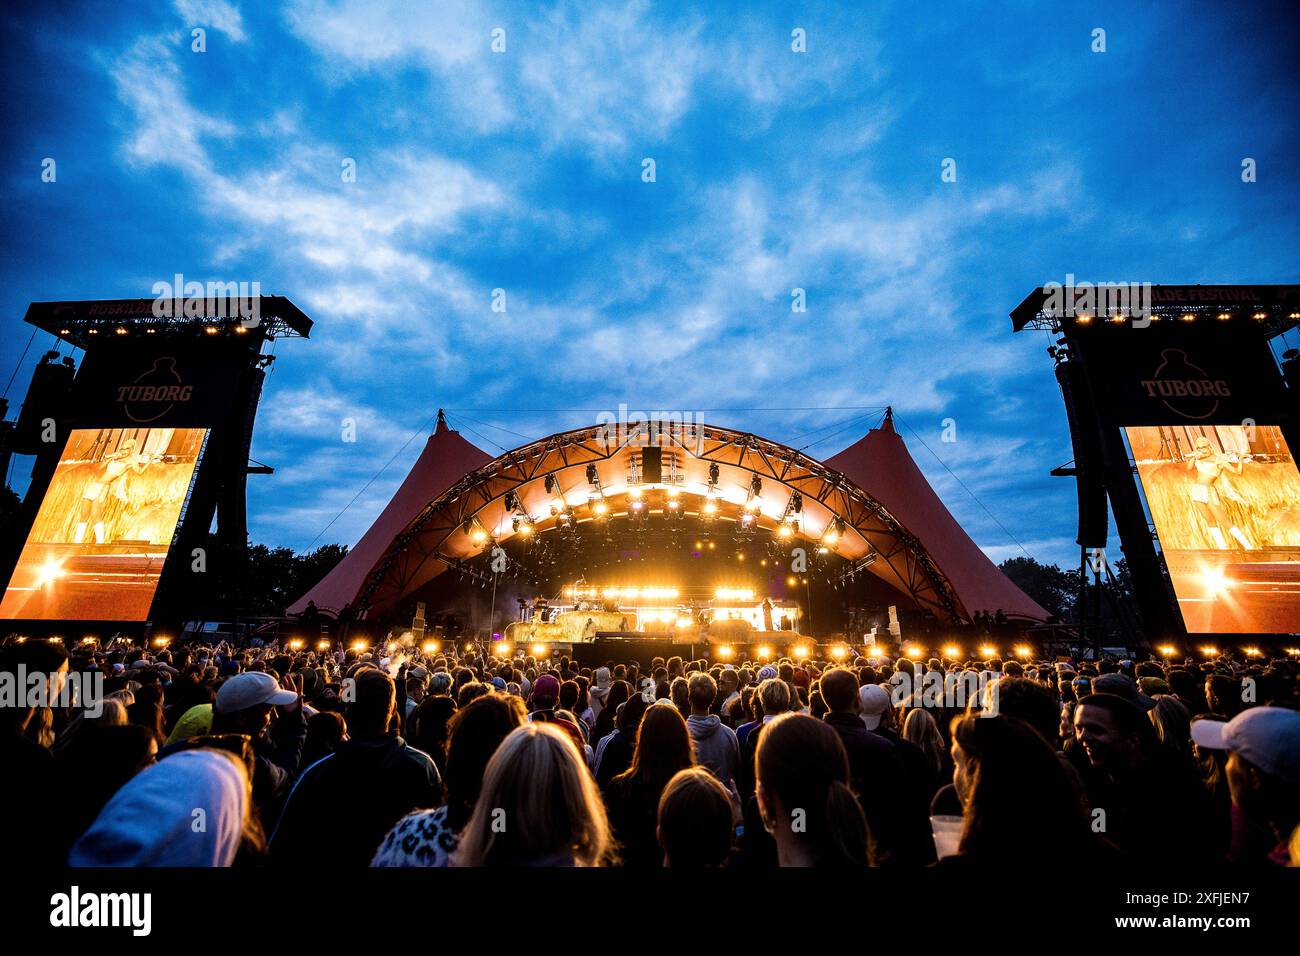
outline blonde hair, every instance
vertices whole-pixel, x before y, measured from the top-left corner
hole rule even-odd
[[[455,866],[522,865],[538,862],[553,862],[556,856],[569,855],[576,866],[600,866],[614,861],[614,845],[601,796],[582,758],[568,733],[548,722],[531,722],[514,729],[502,742],[487,765],[480,794],[472,814],[463,831],[455,860]]]
[[[104,727],[125,725],[128,721],[126,706],[120,699],[108,697],[101,702],[101,712],[99,718],[92,718],[100,726]]]
[[[908,713],[904,723],[902,737],[922,750],[935,772],[942,770],[946,749],[942,735],[932,715],[921,708],[912,708]]]

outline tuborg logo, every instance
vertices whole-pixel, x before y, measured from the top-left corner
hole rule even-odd
[[[137,378],[132,385],[118,386],[116,400],[122,404],[125,415],[132,421],[143,424],[155,421],[168,414],[177,403],[189,402],[192,392],[192,386],[183,384],[182,378],[176,370],[174,357],[161,357],[156,359],[152,368]]]
[[[1202,369],[1189,361],[1185,351],[1178,349],[1166,349],[1161,352],[1163,360],[1156,370],[1152,379],[1141,380],[1141,384],[1150,398],[1159,398],[1168,410],[1185,418],[1194,419],[1207,419],[1219,409],[1220,398],[1231,397],[1231,392],[1225,380],[1214,380]]]

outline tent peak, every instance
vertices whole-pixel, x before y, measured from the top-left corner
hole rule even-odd
[[[438,409],[435,430],[434,434],[441,434],[449,430],[446,419],[444,409]]]
[[[886,406],[885,414],[880,427],[881,430],[891,433],[896,433],[893,424],[893,411],[892,406]]]

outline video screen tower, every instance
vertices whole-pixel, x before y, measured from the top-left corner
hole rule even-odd
[[[271,468],[249,461],[253,426],[267,368],[275,359],[263,347],[279,337],[308,337],[313,322],[284,296],[228,296],[184,300],[184,308],[160,311],[156,299],[32,302],[24,321],[85,352],[73,378],[70,361],[39,363],[16,427],[7,431],[11,453],[35,456],[17,530],[0,555],[0,575],[8,582],[0,607],[0,618],[54,633],[71,622],[120,630],[172,627],[191,619],[227,619],[237,606],[247,542],[246,481],[249,473],[270,473]]]
[[[1280,350],[1281,335],[1300,326],[1300,286],[1144,286],[1136,296],[1119,296],[1098,285],[1036,288],[1011,314],[1013,328],[1051,331],[1056,341],[1050,349],[1065,402],[1075,456],[1072,465],[1052,472],[1077,479],[1081,567],[1107,565],[1107,499],[1126,559],[1147,645],[1192,634],[1280,634],[1300,631],[1300,477],[1291,454],[1300,439],[1300,353]]]

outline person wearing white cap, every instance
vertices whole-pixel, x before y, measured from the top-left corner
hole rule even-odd
[[[213,706],[211,734],[229,733],[249,735],[256,760],[253,783],[254,801],[262,817],[263,826],[269,832],[274,823],[268,811],[287,795],[299,768],[307,731],[300,693],[301,675],[289,675],[283,689],[273,674],[262,671],[248,671],[227,678],[218,690]]]
[[[858,694],[861,707],[860,718],[866,729],[880,734],[883,717],[890,711],[890,699],[889,694],[881,685],[867,684],[859,688]]]
[[[1191,739],[1201,748],[1229,751],[1226,770],[1233,812],[1232,840],[1227,859],[1234,863],[1289,863],[1288,841],[1300,822],[1300,712],[1281,707],[1259,706],[1244,711],[1228,721],[1198,720],[1191,725]],[[1266,829],[1277,842],[1274,847],[1250,846],[1249,834]]]

